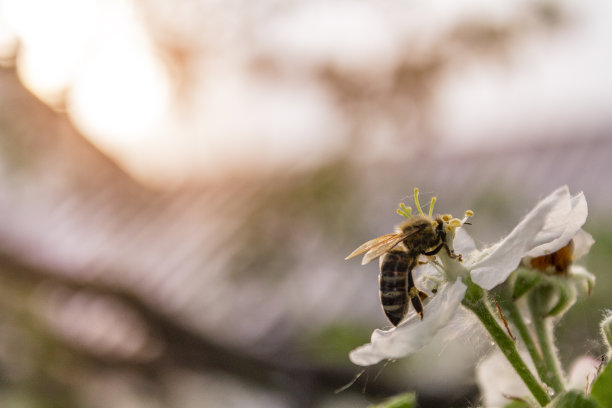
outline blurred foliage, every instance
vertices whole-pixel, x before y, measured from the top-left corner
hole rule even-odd
[[[313,172],[301,175],[281,177],[253,201],[244,203],[242,216],[246,221],[233,256],[236,261],[230,275],[235,276],[246,276],[256,271],[266,275],[283,274],[295,264],[305,242],[323,241],[340,242],[358,231],[359,224],[354,222],[358,214],[350,179],[351,169],[347,162],[341,161],[332,163]]]
[[[597,359],[606,352],[600,336],[599,325],[605,310],[612,308],[609,295],[612,290],[612,280],[609,275],[609,266],[612,262],[612,223],[607,219],[599,219],[596,215],[588,219],[584,229],[593,235],[595,242],[588,255],[580,263],[585,264],[588,270],[596,276],[595,286],[591,295],[578,300],[577,304],[568,311],[556,329],[558,343],[561,353],[561,357],[566,368],[572,363],[574,359],[586,353]]]
[[[526,402],[520,401],[516,400],[518,401],[513,401],[503,407],[504,408],[531,408],[531,406]]]
[[[370,406],[370,408],[412,408],[416,407],[416,398],[414,394],[410,393],[406,393],[391,398],[379,404]]]
[[[348,355],[351,350],[363,344],[363,339],[370,335],[370,330],[364,326],[355,327],[335,325],[321,328],[314,332],[305,334],[299,341],[297,347],[304,352],[310,358],[321,363],[334,365],[335,364],[348,364]]]
[[[595,400],[604,408],[612,408],[612,365],[609,361],[608,363],[601,373],[600,373],[595,381],[592,386],[591,393],[591,397]]]
[[[572,390],[564,393],[555,398],[551,404],[548,404],[553,408],[599,408],[598,404],[589,398],[585,396],[583,391],[576,390]]]

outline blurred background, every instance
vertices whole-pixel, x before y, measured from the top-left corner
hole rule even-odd
[[[351,388],[334,394],[361,370],[348,361],[347,351],[368,341],[372,329],[388,325],[378,302],[377,265],[343,260],[358,244],[389,231],[400,220],[394,210],[400,201],[410,202],[413,187],[419,186],[425,200],[436,194],[438,211],[460,215],[469,208],[476,212],[469,231],[479,244],[491,243],[506,234],[539,199],[564,183],[588,196],[590,215],[585,227],[597,240],[585,263],[598,279],[594,292],[568,312],[558,330],[559,346],[566,368],[580,355],[600,356],[598,324],[612,289],[608,266],[612,263],[612,46],[612,5],[605,1],[487,1],[269,0],[148,0],[0,0],[0,406],[5,407],[364,407],[401,391],[417,390],[421,407],[476,406],[480,403],[473,368],[491,346],[482,332],[460,330],[471,322],[467,316],[422,352],[404,360],[366,370]]]

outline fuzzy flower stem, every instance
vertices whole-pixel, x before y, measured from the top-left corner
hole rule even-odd
[[[512,322],[517,329],[534,364],[541,380],[545,382],[546,374],[546,365],[544,362],[542,355],[531,334],[528,327],[514,302],[510,302],[504,306],[504,310],[508,312],[510,321]]]
[[[539,287],[532,291],[528,296],[528,303],[532,315],[533,325],[543,357],[545,366],[546,366],[544,382],[554,389],[557,394],[565,390],[562,371],[556,349],[553,342],[552,335],[553,335],[552,322],[550,317],[544,317],[543,308],[542,304],[544,299],[548,298],[547,293],[550,287]]]
[[[512,298],[510,291],[510,286],[506,283],[505,283],[501,285],[500,284],[498,293],[502,299],[500,303],[502,308],[507,314],[507,318],[511,321],[518,331],[521,338],[533,362],[541,381],[546,382],[547,376],[547,368],[541,352],[536,343],[515,302]]]
[[[524,362],[519,353],[514,342],[506,333],[496,319],[488,303],[484,290],[472,282],[470,278],[465,280],[468,287],[465,297],[463,301],[463,305],[472,311],[479,319],[493,340],[497,345],[540,405],[545,407],[550,401],[550,397],[543,388]]]

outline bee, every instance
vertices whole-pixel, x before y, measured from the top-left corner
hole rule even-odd
[[[420,255],[435,256],[440,250],[445,249],[451,258],[461,260],[460,255],[455,255],[453,250],[447,244],[446,226],[452,217],[447,215],[433,217],[432,213],[436,197],[432,198],[428,215],[424,215],[418,201],[418,189],[415,189],[415,203],[420,214],[413,216],[410,208],[400,203],[399,213],[408,219],[397,226],[394,233],[384,235],[366,242],[353,251],[346,259],[352,258],[365,252],[362,262],[362,266],[380,256],[379,291],[380,299],[384,313],[393,326],[397,326],[408,313],[410,303],[422,320],[423,318],[423,301],[428,297],[427,293],[417,288],[414,281],[412,272],[419,263]]]

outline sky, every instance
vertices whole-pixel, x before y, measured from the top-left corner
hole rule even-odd
[[[172,185],[193,179],[214,179],[228,175],[271,174],[285,168],[310,168],[342,154],[352,143],[352,121],[317,77],[320,67],[331,66],[346,74],[379,81],[390,76],[400,60],[407,44],[423,55],[458,22],[482,19],[502,25],[516,20],[524,14],[526,1],[494,3],[477,0],[416,2],[363,0],[228,2],[216,1],[164,2],[133,2],[129,0],[0,0],[0,57],[9,59],[19,41],[16,66],[21,82],[42,101],[67,114],[77,130],[139,181],[154,185]],[[536,32],[520,40],[504,59],[468,61],[447,72],[436,90],[432,123],[444,151],[472,151],[501,144],[526,143],[536,138],[560,138],[608,127],[612,103],[612,46],[612,5],[603,0],[578,2],[563,1],[566,26],[561,30]],[[168,54],[168,50],[187,53],[187,63],[179,66]],[[381,126],[381,133],[395,131]]]
[[[523,142],[536,136],[553,138],[557,135],[565,137],[590,131],[600,131],[610,125],[610,113],[612,105],[612,77],[607,73],[612,72],[612,48],[607,44],[612,35],[612,6],[609,2],[597,1],[588,1],[568,5],[568,28],[554,34],[535,36],[519,49],[509,66],[495,65],[475,66],[449,80],[442,98],[441,109],[444,120],[441,132],[451,144],[470,149],[478,145],[490,145],[497,142],[492,136],[515,142]]]

